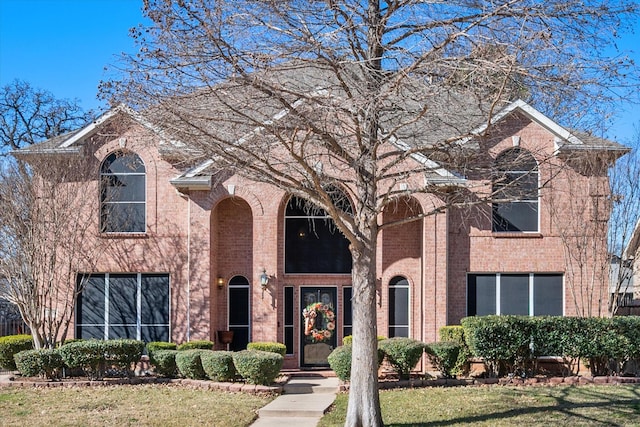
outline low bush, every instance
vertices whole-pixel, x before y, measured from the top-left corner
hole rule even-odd
[[[131,376],[133,373],[132,365],[133,365],[140,361],[145,345],[143,341],[128,339],[117,339],[113,340],[108,340],[104,341],[104,352],[106,364],[116,369],[124,372],[127,376]]]
[[[175,358],[175,362],[179,372],[184,377],[192,379],[206,379],[207,377],[202,365],[201,356],[202,353],[211,351],[212,350],[194,349],[177,351]]]
[[[462,319],[461,323],[463,327],[465,340],[473,356],[483,358],[489,375],[493,377],[502,375],[506,373],[513,373],[521,375],[531,368],[533,358],[532,345],[532,338],[534,334],[534,324],[528,316],[502,316],[492,315],[479,317],[469,317]]]
[[[104,341],[91,339],[92,340],[78,341],[63,345],[59,348],[59,352],[67,366],[72,369],[78,368],[83,370],[84,374],[91,379],[99,379],[102,375],[102,371],[105,359],[105,350]]]
[[[471,352],[465,341],[464,334],[464,328],[460,325],[442,326],[439,331],[440,341],[445,342],[453,342],[460,345],[460,349],[458,353],[458,357],[454,366],[451,371],[452,375],[464,375],[468,374],[470,367],[469,359],[471,358]]]
[[[411,338],[397,337],[386,339],[379,342],[379,347],[383,352],[387,360],[401,379],[408,379],[411,371],[416,365],[422,356],[424,349],[424,343]]]
[[[148,356],[151,358],[154,351],[161,350],[176,350],[177,348],[177,344],[175,343],[159,341],[153,341],[155,342],[151,342],[147,343],[146,347]]]
[[[331,369],[335,372],[338,378],[343,381],[349,381],[351,372],[352,350],[352,345],[347,344],[335,348],[328,357],[328,361]],[[380,349],[378,349],[378,369],[384,360],[384,352]]]
[[[257,350],[271,352],[279,354],[284,357],[286,354],[286,347],[284,344],[276,342],[250,342],[247,346],[247,350]]]
[[[230,381],[234,379],[236,375],[236,371],[233,360],[233,352],[227,351],[215,351],[205,352],[203,351],[200,355],[202,366],[205,373],[208,378],[214,381]]]
[[[336,374],[337,378],[343,381],[350,381],[352,353],[352,347],[349,343],[344,345],[337,347],[328,355],[328,362],[330,367]]]
[[[462,351],[463,345],[459,343],[451,341],[442,341],[428,344],[425,345],[425,351],[431,364],[441,373],[444,378],[453,378],[457,375],[456,370],[458,364],[460,352]]]
[[[0,367],[9,370],[17,370],[14,357],[18,353],[25,350],[29,350],[33,348],[33,339],[31,335],[11,335],[9,336],[0,337]]]
[[[352,343],[352,339],[353,339],[352,335],[348,335],[343,338],[343,345],[351,345]],[[377,336],[377,338],[378,342],[379,342],[386,339],[386,337],[382,336]]]
[[[197,349],[212,350],[214,345],[213,341],[203,340],[195,340],[193,341],[186,342],[177,346],[177,350],[180,351],[190,350]]]
[[[25,350],[17,353],[14,357],[17,368],[23,377],[32,377],[39,376],[48,379],[57,379],[61,373],[64,363],[62,357],[57,349],[35,349],[31,350]]]
[[[234,352],[233,357],[234,365],[237,371],[245,381],[252,384],[269,385],[278,377],[284,358],[279,354],[257,350],[246,350],[238,352]]]
[[[164,377],[173,378],[177,377],[178,371],[176,363],[176,358],[177,350],[154,350],[150,355],[150,362],[153,366],[156,374]]]

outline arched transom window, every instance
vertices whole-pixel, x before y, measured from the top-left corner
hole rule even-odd
[[[494,202],[492,206],[493,218],[493,232],[539,232],[539,175],[537,161],[529,152],[520,148],[514,148],[502,152],[497,157],[494,164],[493,191]]]
[[[134,153],[116,152],[109,155],[103,162],[100,170],[101,198],[101,232],[106,233],[142,233],[146,231],[146,182],[145,167],[139,156]]]

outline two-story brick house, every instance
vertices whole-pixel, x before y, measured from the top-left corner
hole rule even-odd
[[[302,210],[298,200],[280,189],[233,174],[227,176],[209,173],[207,160],[186,166],[150,123],[125,108],[116,108],[85,128],[23,151],[24,157],[59,153],[85,155],[99,165],[95,178],[81,189],[96,201],[94,217],[96,238],[112,242],[97,262],[90,279],[79,296],[74,329],[76,338],[138,338],[146,341],[210,339],[223,349],[217,331],[234,331],[230,349],[243,349],[249,341],[278,341],[287,344],[286,368],[325,365],[327,353],[351,332],[351,262],[347,241],[327,222],[325,213]],[[489,122],[491,138],[487,138],[486,125],[474,130],[480,136],[461,143],[473,143],[522,194],[515,200],[504,200],[468,208],[450,209],[381,232],[376,270],[379,335],[408,336],[427,342],[436,340],[439,327],[458,323],[464,316],[489,314],[576,315],[586,298],[596,314],[606,312],[606,273],[590,282],[597,284],[586,297],[575,292],[583,272],[566,261],[567,242],[559,230],[569,221],[588,221],[602,212],[583,211],[579,220],[566,206],[571,199],[592,197],[595,189],[607,189],[606,165],[626,151],[616,143],[570,132],[523,101],[510,103]],[[500,185],[487,176],[467,176],[468,188],[501,191]],[[429,194],[408,197],[404,209],[427,212],[431,203]],[[312,323],[304,314],[304,309],[320,302],[322,306]],[[385,222],[404,215],[403,208],[385,211]],[[606,259],[606,248],[588,260],[589,266]],[[518,167],[504,160],[519,157]],[[585,169],[584,163],[601,165]]]

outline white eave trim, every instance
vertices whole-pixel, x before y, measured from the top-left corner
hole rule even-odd
[[[493,125],[500,121],[510,114],[517,110],[521,112],[526,116],[539,124],[550,132],[557,136],[556,141],[556,148],[559,148],[559,140],[566,141],[571,145],[582,146],[586,145],[580,139],[548,117],[521,99],[518,99],[510,104],[493,116],[488,124],[486,123],[478,127],[471,131],[472,136],[464,138],[457,143],[463,145],[475,138],[475,135],[479,135],[485,132],[488,127]]]
[[[169,180],[170,184],[179,189],[196,190],[201,190],[206,191],[211,190],[212,186],[212,181],[211,176],[207,176],[187,177],[182,176]]]

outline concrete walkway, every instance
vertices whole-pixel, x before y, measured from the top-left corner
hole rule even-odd
[[[284,393],[258,411],[259,419],[251,426],[260,427],[282,427],[286,426],[307,427],[315,427],[334,400],[339,389],[339,380],[335,377],[328,377],[316,376],[312,377],[294,376],[284,385]]]

